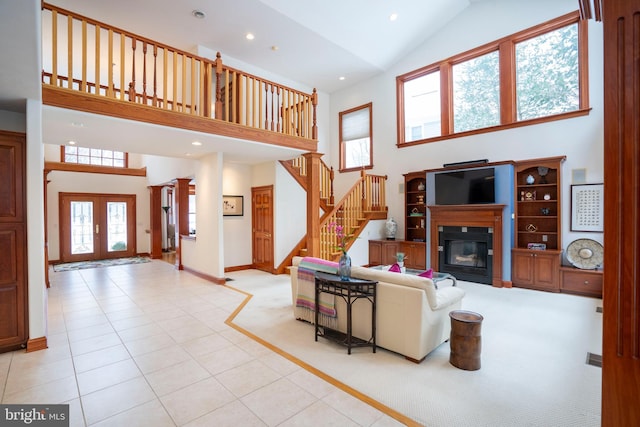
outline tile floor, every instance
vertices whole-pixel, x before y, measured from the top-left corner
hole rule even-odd
[[[144,264],[50,273],[51,287],[48,292],[48,349],[30,353],[22,351],[0,354],[0,400],[4,403],[69,403],[71,426],[293,426],[308,425],[365,426],[397,426],[401,423],[319,378],[225,324],[226,320],[245,298],[244,294],[174,269],[173,265],[160,261]]]

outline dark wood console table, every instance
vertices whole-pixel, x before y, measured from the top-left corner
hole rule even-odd
[[[346,281],[341,280],[339,276],[318,271],[315,275],[315,341],[318,341],[318,336],[321,336],[346,346],[350,355],[352,347],[372,346],[374,354],[376,351],[376,288],[377,282],[374,281],[352,278]],[[319,297],[322,292],[340,297],[345,301],[347,308],[347,330],[346,334],[318,324],[319,318]],[[352,304],[359,299],[366,299],[370,301],[372,312],[372,333],[371,337],[368,341],[352,336]]]

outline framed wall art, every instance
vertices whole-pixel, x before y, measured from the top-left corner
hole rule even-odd
[[[571,223],[570,227],[571,231],[598,232],[603,232],[603,227],[604,217],[603,213],[604,195],[604,188],[603,184],[583,184],[581,185],[571,185]]]
[[[243,216],[243,196],[223,195],[223,216]]]

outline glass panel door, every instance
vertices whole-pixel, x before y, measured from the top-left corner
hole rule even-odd
[[[71,238],[71,255],[82,254],[92,254],[94,251],[94,217],[93,212],[94,204],[90,201],[71,201],[70,206]]]
[[[126,251],[127,249],[127,202],[107,202],[106,208],[107,210],[107,252]]]
[[[60,262],[88,261],[112,258],[132,257],[136,255],[136,220],[135,216],[136,206],[136,195],[118,195],[75,193],[60,193]]]

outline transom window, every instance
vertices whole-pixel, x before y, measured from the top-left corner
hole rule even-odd
[[[361,169],[369,169],[373,167],[372,152],[372,102],[346,111],[339,112],[340,172]]]
[[[125,152],[82,147],[69,145],[62,147],[62,161],[66,163],[74,163],[86,165],[103,166],[119,167],[123,168],[127,167],[127,155]]]
[[[397,77],[398,105],[398,145],[428,142],[476,133],[480,133],[588,114],[587,23],[580,20],[577,11],[439,62]]]

